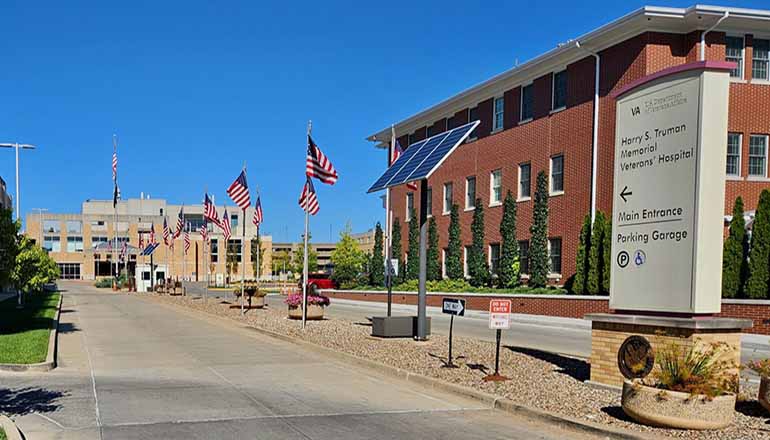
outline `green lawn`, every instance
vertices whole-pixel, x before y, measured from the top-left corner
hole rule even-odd
[[[23,309],[16,309],[16,299],[10,299],[0,302],[0,363],[25,364],[36,363],[45,361],[47,353],[50,330],[56,311],[59,299],[59,293],[41,293],[37,294],[25,295],[25,305]]]

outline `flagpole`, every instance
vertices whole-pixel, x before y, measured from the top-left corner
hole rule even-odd
[[[260,227],[259,223],[255,225],[256,227],[257,244],[256,259],[256,273],[255,275],[257,286],[258,289],[260,285],[260,275],[261,271],[260,260],[261,245],[260,236]],[[257,200],[260,201],[259,193],[259,189],[257,185]],[[255,206],[255,210],[257,209]],[[256,211],[255,214],[256,217]]]
[[[166,274],[165,278],[169,280],[171,279],[170,262],[170,257],[169,252],[171,248],[171,240],[170,242],[171,237],[166,237],[164,241],[166,245],[166,261],[167,265],[165,273]],[[168,226],[168,219],[164,216],[164,237],[167,230],[168,230],[170,236],[170,230]],[[169,284],[164,278],[164,282],[166,293],[168,293]]]
[[[186,259],[187,251],[186,236],[189,235],[189,223],[185,222],[185,227],[184,225],[183,232],[184,230],[185,234],[183,237],[183,267],[182,282],[184,283],[185,279],[187,275],[186,270]],[[184,285],[183,286],[183,293],[184,291]]]
[[[303,277],[302,320],[302,329],[304,329],[306,325],[307,315],[307,292],[308,270],[308,244],[309,222],[309,204],[306,196],[305,205],[304,243],[303,262]],[[312,121],[308,120],[307,136],[311,136],[312,126]]]
[[[115,286],[116,291],[118,287],[119,269],[117,259],[117,255],[116,251],[117,247],[117,201],[118,197],[117,178],[117,167],[115,167],[114,178],[114,189],[113,218],[113,244],[114,242],[113,251],[113,260],[115,268],[115,278],[114,280]],[[117,135],[113,134],[113,139],[114,155],[116,155],[117,147],[117,141],[116,136]]]
[[[245,207],[242,211],[242,215],[241,219],[242,225],[242,235],[240,259],[241,279],[241,314],[244,315],[245,313],[244,305],[245,287],[245,265],[243,264],[244,260],[245,241],[246,215],[246,210]],[[243,170],[245,174],[246,165],[244,161]]]

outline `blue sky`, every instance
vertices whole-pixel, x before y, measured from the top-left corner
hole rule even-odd
[[[434,1],[342,2],[201,2],[195,1],[65,2],[2,1],[3,35],[0,39],[0,85],[0,142],[15,141],[37,144],[39,150],[21,153],[22,213],[39,206],[54,212],[79,212],[82,200],[111,198],[111,134],[119,135],[119,182],[124,196],[137,197],[141,191],[174,203],[199,203],[206,187],[220,201],[226,200],[225,190],[246,161],[250,186],[261,190],[265,215],[264,231],[278,240],[299,239],[304,219],[296,201],[303,183],[306,123],[313,119],[313,137],[337,168],[341,179],[335,186],[316,184],[322,211],[311,221],[315,241],[335,239],[347,220],[356,232],[368,229],[384,215],[378,195],[366,195],[366,190],[385,168],[384,152],[363,139],[368,135],[502,71],[595,28],[645,4],[637,1],[580,3],[557,0],[548,2],[493,2],[478,8],[473,2]],[[0,149],[0,174],[15,195],[13,151]],[[722,5],[762,8],[765,1],[740,1]],[[690,4],[659,1],[654,5],[686,7]]]

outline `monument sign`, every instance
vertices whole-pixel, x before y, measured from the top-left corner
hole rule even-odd
[[[612,231],[612,270],[610,282],[610,309],[629,311],[651,311],[696,314],[719,313],[721,304],[722,244],[724,207],[729,74],[722,64],[709,68],[709,62],[665,70],[639,84],[632,84],[617,94]]]

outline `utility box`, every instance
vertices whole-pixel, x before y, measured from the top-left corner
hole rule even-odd
[[[417,336],[417,326],[418,318],[415,316],[394,316],[386,317],[372,317],[372,336],[388,338],[413,338]],[[431,331],[431,318],[427,317],[426,335],[430,335]]]

